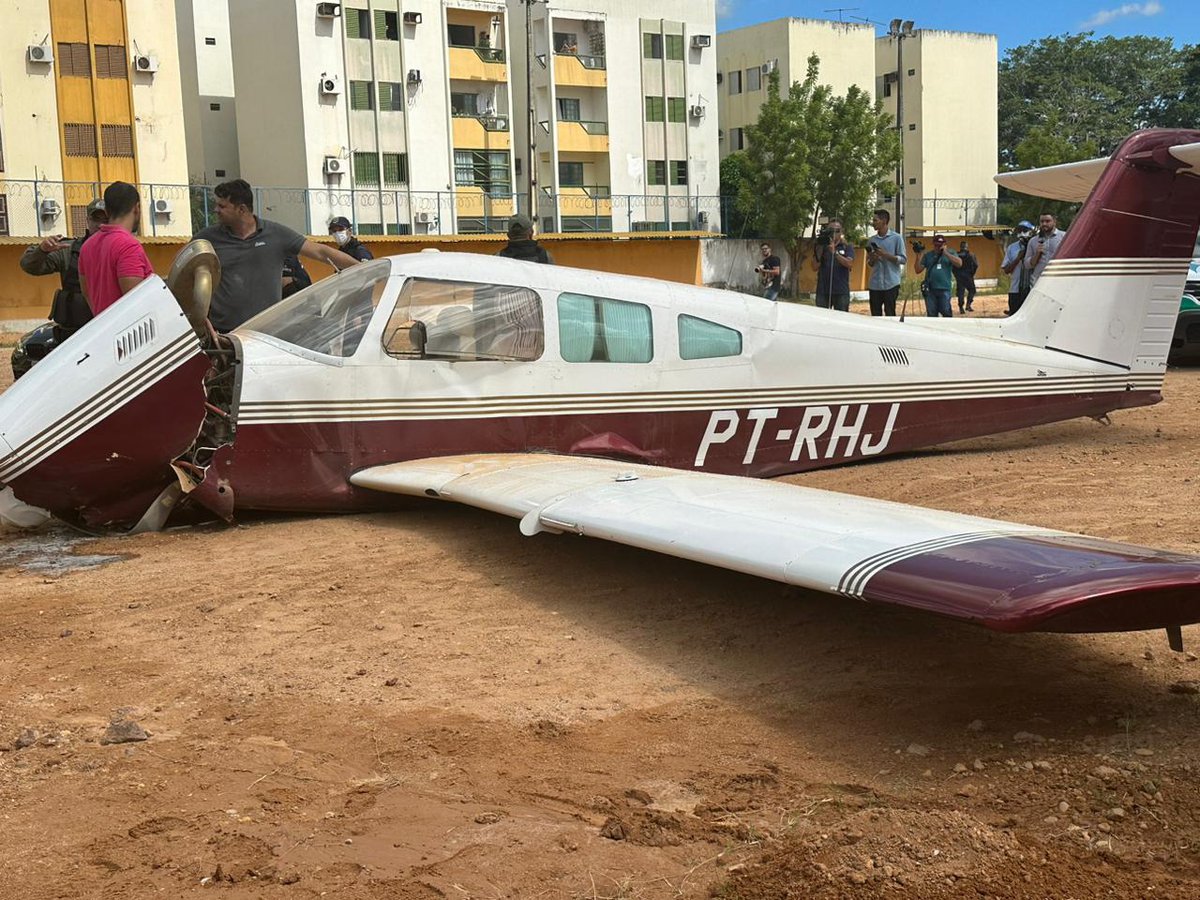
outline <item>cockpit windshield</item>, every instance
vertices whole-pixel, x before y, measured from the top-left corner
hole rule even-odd
[[[333,277],[325,279],[269,308],[247,322],[239,329],[257,332],[314,352],[341,357],[348,357],[354,354],[386,288],[391,271],[390,260],[382,259],[360,264]]]

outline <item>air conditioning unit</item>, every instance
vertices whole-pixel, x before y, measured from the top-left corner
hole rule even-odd
[[[340,175],[345,174],[348,162],[338,157],[328,156],[324,158],[323,170],[326,175]]]
[[[419,69],[409,69],[407,73],[407,83],[411,85],[416,85],[422,83],[422,77]]]
[[[167,199],[155,199],[153,203],[153,211],[155,215],[160,215],[169,216],[173,210],[173,206],[171,201]]]
[[[419,12],[414,12],[410,11],[403,14],[403,20],[405,25],[409,25],[416,26],[422,22],[422,14]]]
[[[690,107],[690,115],[694,118],[704,118],[706,114],[706,107],[701,104],[695,104]]]
[[[419,211],[414,213],[414,222],[418,224],[429,224],[433,222],[434,218],[433,213],[426,211]]]
[[[778,66],[778,60],[771,60],[761,65],[761,74],[768,74],[775,71]]]
[[[335,96],[341,93],[341,84],[337,76],[327,76],[323,75],[320,82],[320,93],[324,96]]]
[[[692,36],[691,43],[692,47],[696,49],[709,48],[712,44],[712,39],[711,35],[703,34],[697,34]]]
[[[52,198],[49,198],[40,200],[40,214],[42,218],[56,218],[60,213],[60,207],[58,201]]]
[[[332,2],[319,2],[316,6],[316,14],[318,18],[331,19],[341,15],[341,7],[340,3]]]
[[[27,58],[29,62],[38,63],[44,63],[48,64],[53,62],[53,54],[50,46],[43,44],[37,45],[29,45],[27,48]]]
[[[157,57],[150,55],[135,55],[133,64],[136,72],[153,74],[159,70],[159,61]]]

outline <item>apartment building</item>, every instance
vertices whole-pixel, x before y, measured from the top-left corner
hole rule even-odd
[[[543,231],[708,230],[719,226],[719,178],[716,111],[715,3],[663,0],[654,6],[655,19],[644,17],[645,5],[631,0],[585,0],[579,3],[535,4],[510,2],[510,10],[528,11],[532,58],[527,59],[524,41],[513,49],[518,80],[530,77],[520,98],[532,114],[515,118],[521,193],[532,191],[532,202]],[[535,165],[524,164],[530,152]]]
[[[757,121],[760,108],[766,98],[768,78],[778,70],[782,91],[806,77],[809,57],[815,53],[820,61],[819,78],[839,94],[844,94],[852,84],[874,96],[876,81],[876,31],[873,25],[798,18],[784,18],[719,33],[717,41],[717,59],[720,96],[718,120],[721,158],[746,148],[745,128]]]
[[[996,35],[917,29],[906,35],[887,35],[876,39],[877,89],[887,111],[896,117],[899,101],[904,153],[904,227],[958,227],[996,223],[997,186],[993,179],[998,165],[998,48]]]
[[[229,0],[175,0],[176,19],[187,152],[188,179],[194,184],[212,184],[238,177],[240,172],[238,150],[231,38],[229,20]]]
[[[186,158],[175,22],[172,8],[149,0],[23,0],[12,4],[0,35],[0,235],[78,234],[85,228],[86,204],[115,179],[139,184],[143,197],[143,233],[174,235],[190,233]]]
[[[497,0],[352,0],[335,4],[302,0],[260,0],[228,4],[236,95],[236,133],[240,174],[261,190],[263,208],[270,216],[307,231],[323,231],[331,216],[349,215],[360,234],[501,232],[516,211],[534,215],[543,231],[616,231],[716,227],[719,189],[715,113],[714,0],[665,0],[654,10],[665,18],[644,19],[632,0],[596,0],[580,6]]]
[[[808,56],[815,52],[820,59],[820,79],[841,94],[853,83],[882,100],[886,111],[904,120],[900,123],[904,152],[903,187],[892,200],[894,221],[907,227],[949,227],[995,222],[997,187],[992,179],[997,167],[997,41],[994,35],[918,29],[901,22],[893,34],[876,37],[875,26],[804,19],[782,19],[720,33],[717,44],[720,85],[721,158],[747,147],[746,126],[756,121],[766,95],[765,79],[777,68],[783,86],[805,78]]]

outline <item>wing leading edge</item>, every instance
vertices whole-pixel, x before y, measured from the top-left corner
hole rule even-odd
[[[530,454],[433,458],[376,467],[357,472],[350,480],[358,487],[458,502],[519,518],[522,533],[567,532],[608,540],[868,602],[897,604],[977,623],[999,631],[1103,632],[1169,628],[1200,621],[1200,558],[1045,529],[762,480],[645,466],[601,459]]]

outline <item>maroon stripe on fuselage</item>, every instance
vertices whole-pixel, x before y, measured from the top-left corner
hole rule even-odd
[[[923,553],[885,567],[869,579],[861,595],[869,602],[898,604],[978,623],[1000,631],[1106,632],[1150,629],[1200,622],[1200,558],[1079,536],[1033,535],[987,539]]]
[[[715,410],[499,417],[495,418],[241,424],[221,477],[231,481],[238,509],[333,511],[376,508],[390,504],[387,497],[348,485],[349,475],[363,468],[406,460],[467,453],[546,452],[609,456],[679,468],[760,477],[788,474],[1030,426],[1155,403],[1162,398],[1157,390],[900,402],[892,418],[893,401],[829,405],[830,426],[795,456],[797,432],[816,407],[780,407],[758,430],[757,446],[746,462],[758,423],[746,410]],[[728,440],[708,443],[702,468],[695,462],[714,415],[737,414],[737,424]],[[832,441],[832,430],[840,418],[845,426],[860,424],[858,438]],[[863,453],[864,442],[878,453]]]
[[[175,476],[169,462],[186,450],[195,438],[205,415],[203,377],[211,364],[198,350],[196,355],[88,428],[24,473],[9,482],[19,500],[48,510],[63,520],[93,526],[136,521]]]

